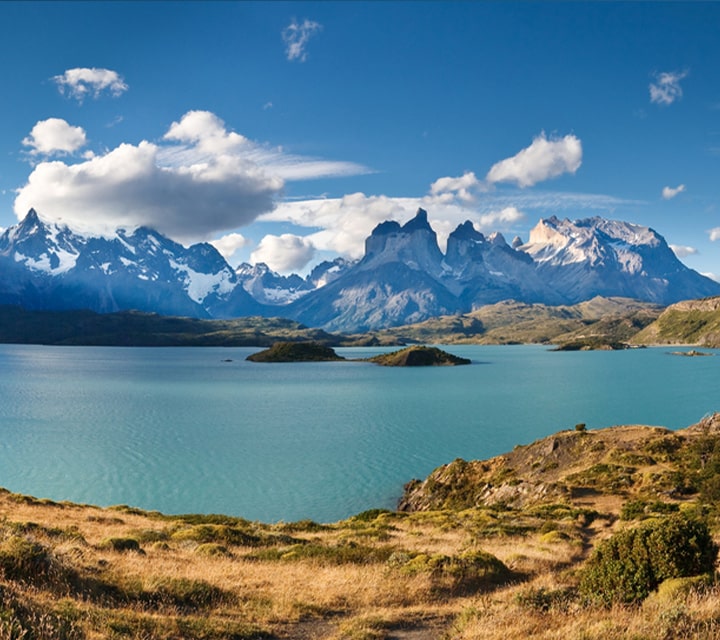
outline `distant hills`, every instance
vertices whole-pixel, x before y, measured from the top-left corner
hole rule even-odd
[[[70,311],[83,309],[105,314],[131,310],[164,315],[216,320],[244,317],[280,317],[333,332],[353,333],[383,330],[443,316],[457,316],[460,323],[481,323],[490,332],[488,320],[476,315],[483,307],[510,300],[521,305],[570,306],[597,298],[628,298],[663,306],[687,299],[720,295],[720,285],[681,264],[660,234],[646,227],[596,217],[572,222],[554,217],[539,221],[525,244],[518,237],[509,245],[500,234],[482,235],[467,221],[449,235],[446,252],[442,253],[423,209],[405,225],[387,221],[377,226],[367,239],[364,258],[355,262],[339,259],[318,265],[307,277],[278,275],[262,264],[231,267],[211,244],[203,243],[185,247],[148,228],[120,229],[106,236],[90,236],[44,220],[34,210],[0,236],[0,303],[30,310]]]

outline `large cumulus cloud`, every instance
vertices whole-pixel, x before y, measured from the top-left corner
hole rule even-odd
[[[75,164],[60,161],[44,162],[35,167],[24,187],[19,190],[14,205],[15,212],[20,217],[33,207],[48,217],[61,220],[71,225],[107,227],[146,225],[177,239],[197,239],[250,223],[260,214],[272,210],[275,199],[284,185],[280,178],[266,174],[260,168],[237,157],[220,155],[202,163],[170,167],[159,163],[159,146],[143,140],[139,145],[123,144],[106,154]]]
[[[293,155],[254,142],[228,128],[218,116],[208,111],[190,111],[170,126],[159,142],[124,143],[100,155],[85,154],[85,160],[64,160],[45,161],[35,166],[25,185],[17,191],[14,208],[17,217],[22,218],[30,208],[35,208],[46,218],[101,231],[122,226],[147,225],[180,241],[192,242],[211,238],[220,233],[248,225],[260,215],[272,211],[283,190],[285,181],[301,177],[305,179],[362,173],[368,169],[354,163],[321,160]],[[47,127],[50,120],[38,123],[25,141],[28,146],[49,151],[77,151],[85,142],[84,132],[61,121],[60,135],[48,136]]]

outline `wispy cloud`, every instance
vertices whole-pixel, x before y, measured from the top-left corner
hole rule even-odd
[[[61,94],[71,97],[82,103],[86,97],[98,98],[102,93],[108,93],[115,98],[128,90],[128,86],[120,75],[115,71],[102,68],[74,68],[65,71],[62,75],[55,76],[51,79],[56,83]]]
[[[720,240],[720,227],[716,227],[708,231],[709,237],[709,239],[714,242]]]
[[[362,165],[351,162],[320,159],[287,153],[283,149],[257,143],[233,131],[228,131],[224,122],[212,112],[204,111],[190,111],[184,115],[179,122],[174,122],[164,137],[165,141],[173,143],[163,147],[159,151],[161,161],[169,166],[190,166],[210,162],[219,155],[226,155],[238,158],[257,167],[267,173],[286,181],[369,174],[372,170]]]
[[[540,182],[568,173],[574,174],[579,168],[582,162],[582,145],[580,139],[573,135],[567,135],[562,138],[547,138],[544,132],[535,138],[530,146],[522,150],[512,157],[503,160],[492,166],[485,179],[490,183],[505,182],[512,182],[523,188],[532,186]]]
[[[686,190],[686,186],[684,184],[680,184],[680,185],[674,188],[668,187],[670,186],[665,186],[662,191],[662,197],[667,200],[675,197]]]
[[[654,82],[651,82],[649,86],[650,99],[651,103],[666,105],[670,105],[682,97],[683,92],[679,82],[689,75],[687,70],[680,72],[666,72],[656,73]]]
[[[682,258],[690,256],[699,254],[699,251],[695,248],[690,246],[670,244],[669,246],[678,258]]]
[[[286,56],[289,61],[293,61],[306,62],[308,55],[306,49],[308,43],[311,37],[322,30],[322,25],[317,22],[306,19],[300,24],[295,19],[282,31],[282,38],[286,46]]]

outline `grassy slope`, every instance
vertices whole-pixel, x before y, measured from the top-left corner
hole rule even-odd
[[[633,426],[586,432],[562,432],[487,462],[455,462],[435,472],[425,494],[438,500],[432,504],[416,503],[417,512],[370,511],[328,526],[310,522],[262,524],[224,516],[170,516],[123,507],[102,508],[38,500],[0,490],[0,638],[310,638],[355,640],[452,638],[456,640],[542,638],[716,638],[720,627],[720,591],[716,588],[658,593],[639,607],[606,610],[583,605],[574,595],[578,569],[596,542],[628,523],[618,517],[646,517],[673,509],[693,509],[705,494],[688,492],[703,472],[695,463],[716,464],[720,455],[720,415],[698,427],[674,434],[663,429]],[[563,490],[522,490],[539,484],[564,486]],[[491,499],[476,501],[488,488]],[[685,493],[670,490],[680,482]]]
[[[656,321],[633,338],[633,342],[640,344],[679,344],[712,347],[720,347],[720,297],[681,302],[670,306],[660,315]]]
[[[596,298],[589,301],[570,306],[552,306],[507,301],[485,306],[468,314],[435,318],[421,323],[380,331],[378,335],[385,338],[392,338],[402,341],[442,344],[463,343],[494,344],[523,343],[559,343],[591,336],[600,335],[611,341],[623,341],[654,320],[660,312],[660,308],[652,304],[617,298]]]

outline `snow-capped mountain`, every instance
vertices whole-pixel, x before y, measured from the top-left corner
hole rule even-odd
[[[539,222],[526,245],[516,238],[510,246],[498,232],[486,237],[467,221],[450,234],[445,256],[441,252],[422,208],[415,218],[403,226],[391,221],[378,225],[366,242],[366,255],[358,264],[328,286],[311,292],[288,308],[289,316],[310,325],[336,330],[365,330],[420,321],[438,315],[469,311],[480,306],[508,299],[549,304],[572,304],[598,296],[620,296],[662,304],[720,294],[720,284],[695,272],[681,263],[661,236],[647,227],[597,217],[573,222],[553,217]]]
[[[598,217],[575,221],[553,217],[540,221],[531,231],[528,243],[518,248],[533,259],[539,276],[572,303],[589,299],[589,293],[605,296],[624,296],[668,305],[679,300],[715,295],[720,285],[690,269],[680,262],[663,237],[652,229],[625,222],[609,220]]]
[[[30,309],[65,309],[86,308],[101,312],[134,309],[170,315],[183,315],[197,317],[228,317],[262,312],[262,306],[239,286],[236,274],[213,246],[204,243],[185,248],[154,231],[143,227],[130,231],[119,228],[113,237],[88,236],[76,233],[65,226],[42,221],[35,211],[31,210],[23,221],[5,231],[0,238],[0,303],[17,304]]]
[[[63,225],[43,221],[34,210],[0,236],[0,304],[14,304],[30,309],[89,309],[100,312],[130,309],[196,317],[222,318],[252,315],[281,316],[326,329],[356,331],[421,321],[434,316],[462,312],[504,299],[551,304],[572,304],[598,296],[621,296],[663,304],[720,294],[720,285],[681,264],[660,234],[647,227],[599,218],[571,221],[552,217],[539,222],[524,245],[517,237],[509,245],[501,234],[482,235],[467,221],[450,234],[445,255],[438,248],[436,236],[422,208],[412,220],[401,226],[396,221],[379,224],[367,239],[365,257],[354,263],[341,258],[318,265],[307,277],[278,275],[263,264],[241,264],[235,271],[213,247],[205,242],[186,248],[150,229],[119,230],[104,237],[80,234]]]

